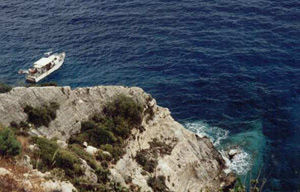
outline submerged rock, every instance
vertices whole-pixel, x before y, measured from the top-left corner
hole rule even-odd
[[[231,160],[235,157],[234,156],[238,154],[238,150],[236,149],[230,149],[228,153],[229,157],[230,161]]]

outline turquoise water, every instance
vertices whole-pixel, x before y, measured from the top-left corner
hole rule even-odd
[[[50,50],[66,52],[66,61],[60,69],[44,81],[55,81],[62,85],[79,86],[112,85],[140,86],[156,98],[159,104],[170,109],[174,118],[196,133],[209,135],[220,150],[238,146],[243,152],[236,161],[230,164],[232,169],[242,175],[253,174],[263,166],[262,176],[269,176],[265,191],[299,191],[300,175],[300,135],[299,131],[300,117],[300,67],[300,47],[299,43],[300,31],[300,3],[296,0],[265,0],[235,1],[223,0],[217,1],[197,0],[155,0],[151,1],[135,0],[101,1],[91,0],[41,1],[1,0],[0,8],[0,81],[15,85],[24,83],[24,77],[17,74],[18,69],[27,68],[45,52]]]

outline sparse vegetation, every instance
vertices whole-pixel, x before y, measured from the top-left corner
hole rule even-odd
[[[259,192],[263,191],[263,188],[267,181],[268,180],[264,178],[261,180],[259,179],[260,175],[260,173],[259,173],[257,178],[255,179],[251,179],[250,181],[249,188],[244,182],[243,184],[240,178],[237,178],[236,182],[233,188],[233,189],[228,190],[231,192]]]
[[[49,126],[50,122],[56,118],[56,112],[59,108],[59,104],[55,102],[51,102],[50,105],[45,106],[41,107],[37,107],[35,108],[29,105],[27,105],[24,107],[24,111],[28,116],[28,122],[32,123],[33,124],[37,127],[39,127],[43,125],[47,127]]]
[[[33,192],[42,192],[44,191],[41,186],[41,178],[37,176],[29,177],[26,175],[31,171],[28,168],[17,163],[16,158],[10,158],[2,157],[1,156],[0,161],[1,168],[8,170],[11,174],[4,174],[0,175],[0,192],[24,192],[28,191]],[[31,188],[30,186],[35,186]]]
[[[160,175],[161,176],[153,177],[149,177],[149,179],[147,181],[148,185],[152,188],[154,192],[169,192],[169,190],[165,183],[166,178],[165,177]]]
[[[4,129],[0,130],[0,154],[3,156],[15,156],[20,154],[21,150],[21,145],[19,141],[16,138],[12,130],[8,128],[2,128]]]
[[[123,95],[118,95],[110,102],[104,106],[102,113],[96,114],[90,117],[90,119],[81,123],[81,132],[75,135],[72,135],[69,141],[71,150],[75,152],[77,155],[86,160],[89,165],[94,168],[97,176],[99,185],[91,187],[91,185],[86,185],[87,181],[78,180],[75,182],[81,191],[129,191],[125,188],[116,183],[109,181],[109,164],[117,162],[123,155],[125,146],[124,140],[128,139],[130,136],[133,128],[140,128],[142,120],[142,105],[135,101],[131,98]],[[100,149],[96,155],[96,159],[102,164],[98,166],[93,157],[86,155],[86,152],[80,147],[86,140],[89,145],[96,147]]]
[[[29,135],[27,131],[30,127],[28,123],[23,121],[22,120],[19,124],[14,121],[13,120],[10,124],[10,127],[15,134],[15,135],[20,136],[20,135],[24,136],[28,136]]]
[[[123,156],[125,152],[126,140],[131,136],[131,132],[133,128],[141,129],[142,116],[143,106],[131,98],[123,95],[118,95],[110,102],[105,105],[102,112],[91,116],[89,120],[81,122],[81,132],[75,135],[70,138],[68,148],[63,149],[55,141],[40,137],[28,137],[28,146],[30,142],[36,144],[37,148],[34,152],[26,151],[30,157],[33,167],[38,169],[43,172],[47,171],[51,171],[51,178],[61,179],[64,178],[72,182],[80,192],[93,191],[114,191],[118,192],[129,191],[129,189],[123,187],[118,183],[110,181],[109,177],[110,173],[109,168]],[[27,105],[23,108],[28,117],[27,122],[23,122],[18,123],[13,120],[10,124],[12,130],[8,129],[13,136],[13,130],[17,133],[26,132],[33,124],[35,127],[44,126],[49,126],[50,122],[56,118],[56,112],[59,107],[59,104],[53,102],[48,105],[37,107]],[[85,160],[97,176],[98,183],[96,184],[83,179],[84,170],[82,168],[82,159]],[[95,157],[86,152],[82,145],[85,140],[88,144],[98,148],[99,150]],[[132,187],[132,191],[137,191],[138,187],[134,186],[131,182],[131,180],[127,180],[128,184]],[[0,133],[4,132],[8,135],[6,128],[0,127]],[[20,147],[14,155],[20,153],[21,149],[20,143],[18,143]],[[10,151],[5,154],[13,154]],[[0,135],[0,145],[2,144]],[[17,143],[18,141],[13,137]]]
[[[0,82],[0,93],[4,93],[8,92],[13,88],[10,86],[5,84]]]
[[[45,167],[46,165],[51,166],[53,162],[53,159],[54,155],[57,151],[59,147],[57,143],[53,141],[51,141],[45,138],[39,137],[36,137],[32,138],[33,142],[38,145],[39,150],[35,152],[37,157],[36,159],[41,159]],[[38,166],[35,168],[42,168],[43,166],[39,167]]]
[[[155,150],[155,152],[160,154],[163,155],[170,155],[173,149],[173,146],[169,144],[167,144],[164,142],[160,141],[156,138],[154,138],[153,141],[149,142],[150,147],[152,151]]]
[[[81,163],[80,159],[79,158],[76,154],[69,150],[63,149],[61,149],[55,141],[47,140],[49,139],[39,137],[35,137],[34,139],[33,137],[33,142],[37,144],[39,150],[35,152],[35,154],[36,158],[40,158],[42,161],[35,167],[43,171],[56,167],[60,168],[64,170],[67,176],[72,177],[76,175],[81,175],[82,171],[80,167]]]
[[[69,149],[75,153],[81,158],[85,160],[91,168],[96,169],[100,166],[98,165],[97,164],[97,163],[94,157],[85,151],[80,145],[76,144],[73,144],[69,146]]]
[[[138,151],[135,158],[137,162],[138,163],[142,166],[144,171],[146,171],[150,173],[152,173],[154,172],[156,167],[158,163],[157,158],[152,155],[148,150],[142,150]]]
[[[160,141],[156,138],[152,140],[154,141],[149,142],[150,148],[148,149],[139,150],[136,155],[135,158],[135,159],[139,165],[140,164],[143,168],[143,170],[148,172],[150,173],[154,172],[158,163],[157,156],[158,158],[158,155],[164,156],[162,155],[170,155],[172,150],[173,150],[173,146],[171,144],[167,144],[161,141]]]
[[[105,151],[108,151],[111,155],[111,156],[115,163],[124,153],[124,142],[131,134],[131,130],[134,128],[140,127],[142,119],[142,106],[131,98],[123,95],[118,95],[110,102],[106,104],[101,114],[96,114],[91,117],[89,121],[85,121],[81,123],[81,133],[72,136],[69,141],[71,143],[76,143],[81,144],[85,141],[88,141],[90,145],[100,148]],[[99,159],[107,159],[102,154],[98,154]]]

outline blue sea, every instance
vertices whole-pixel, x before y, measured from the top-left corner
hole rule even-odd
[[[263,191],[300,191],[300,32],[300,0],[124,0],[33,0],[29,1],[19,0],[0,0],[0,81],[14,85],[24,85],[24,76],[17,74],[18,69],[27,69],[47,51],[66,51],[66,59],[63,67],[43,81],[55,81],[60,85],[69,85],[74,88],[83,86],[112,85],[139,86],[156,98],[159,105],[169,108],[173,117],[187,128],[201,135],[208,135],[219,150],[223,152],[231,148],[239,148],[241,152],[236,160],[227,166],[243,178],[256,178],[258,174],[268,179]]]

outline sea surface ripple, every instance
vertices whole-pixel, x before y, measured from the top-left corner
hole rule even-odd
[[[24,77],[17,74],[18,69],[27,68],[45,52],[50,50],[65,51],[67,56],[64,64],[60,70],[48,77],[45,81],[55,81],[62,85],[78,86],[113,85],[139,86],[154,96],[160,105],[169,108],[176,119],[194,131],[201,130],[208,130],[212,138],[225,136],[219,130],[226,130],[228,137],[219,142],[221,146],[239,145],[252,159],[253,170],[262,168],[264,177],[269,176],[264,191],[298,191],[300,182],[300,68],[300,47],[299,43],[300,31],[300,2],[296,0],[217,0],[109,0],[68,0],[64,1],[52,0],[35,0],[29,1],[13,0],[0,0],[0,81],[16,85],[24,84]],[[207,129],[202,129],[205,125]]]

